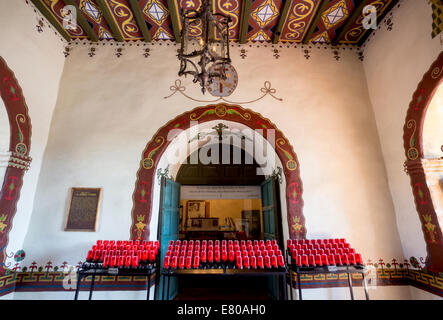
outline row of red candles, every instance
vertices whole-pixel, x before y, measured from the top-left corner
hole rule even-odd
[[[92,245],[92,250],[89,250],[87,255],[86,262],[102,263],[103,268],[112,267],[119,267],[136,268],[140,266],[140,263],[146,264],[147,263],[154,263],[158,255],[159,248],[160,246],[159,241],[116,241],[98,240],[96,245]]]
[[[251,240],[245,241],[222,241],[216,240],[215,242],[202,240],[200,247],[200,241],[196,240],[195,243],[191,240],[189,244],[178,241],[170,241],[164,261],[164,268],[197,269],[201,267],[216,267],[229,266],[241,269],[271,268],[284,267],[285,263],[282,253],[275,240],[261,241],[255,240],[253,243]]]
[[[288,239],[287,241],[287,245],[294,244],[340,244],[340,243],[344,244],[346,243],[346,239],[342,238],[338,239],[339,238],[330,238],[328,239]]]
[[[310,267],[321,266],[362,265],[362,259],[361,254],[355,253],[355,249],[351,248],[345,239],[315,239],[305,240],[307,239],[296,240],[288,239],[287,244],[288,250],[292,258],[291,262],[297,266],[312,266]]]

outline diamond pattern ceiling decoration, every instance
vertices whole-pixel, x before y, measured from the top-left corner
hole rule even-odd
[[[92,25],[94,33],[98,35],[99,39],[113,39],[112,33],[110,30],[109,26],[103,17],[103,15],[98,6],[94,0],[75,0],[75,2],[78,7],[83,13],[88,22]]]
[[[316,43],[330,43],[336,36],[336,30],[340,28],[346,21],[350,14],[354,9],[354,0],[333,0],[329,2],[329,3],[325,11],[321,14],[321,18],[318,24],[316,32],[312,35],[311,42]]]
[[[172,22],[168,8],[167,0],[142,0],[138,3],[143,14],[143,18],[144,18],[148,26],[152,39],[159,40],[170,40],[174,39],[173,33]]]
[[[230,16],[230,41],[284,42],[307,43],[362,45],[372,31],[364,29],[362,23],[364,18],[363,13],[355,10],[362,10],[362,0],[249,0],[212,0],[213,11]],[[164,40],[175,41],[175,35],[180,34],[181,24],[179,17],[182,9],[199,10],[202,0],[31,0],[66,39],[89,38],[94,41],[112,39],[119,41],[151,40]],[[64,6],[75,4],[85,18],[68,30],[63,28]],[[379,23],[399,0],[368,0],[366,5],[373,5],[377,10]],[[201,26],[197,25],[192,32],[196,36],[201,35]]]
[[[247,39],[253,41],[268,41],[272,40],[273,34],[272,30],[278,23],[278,18],[280,14],[283,4],[282,0],[256,0],[252,3],[251,14],[249,21],[249,26],[247,34]]]

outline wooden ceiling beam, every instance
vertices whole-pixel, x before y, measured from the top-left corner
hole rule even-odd
[[[93,29],[90,25],[87,20],[84,16],[83,13],[76,4],[74,0],[64,0],[65,4],[73,6],[76,9],[76,13],[77,21],[83,29],[88,36],[91,41],[96,42],[98,41],[98,35],[94,33]]]
[[[131,7],[135,17],[138,25],[143,35],[144,41],[147,42],[151,42],[151,36],[145,20],[143,17],[143,14],[138,1],[136,0],[129,0],[129,3]]]
[[[378,23],[382,22],[390,11],[398,4],[399,0],[393,0],[384,11],[381,16],[377,17],[377,23]],[[369,30],[365,30],[358,44],[358,46],[362,46],[365,42],[373,30],[373,29]]]
[[[311,23],[308,28],[308,31],[306,32],[304,37],[302,41],[303,44],[307,44],[311,39],[320,21],[322,15],[325,10],[326,10],[329,3],[329,0],[321,0],[320,4],[318,5],[317,10],[314,17],[311,21]]]
[[[72,40],[72,39],[69,33],[64,29],[60,23],[52,14],[41,2],[40,0],[31,0],[31,1],[35,6],[42,14],[52,25],[61,35],[62,37],[68,41],[68,42]]]
[[[96,0],[96,3],[99,7],[102,13],[112,32],[115,39],[119,42],[123,42],[124,40],[120,30],[117,24],[114,19],[112,14],[109,10],[104,0]]]
[[[239,43],[244,44],[242,43],[246,43],[247,39],[246,40],[248,30],[249,20],[251,12],[252,4],[252,0],[243,0],[242,10],[241,15],[240,22],[239,39]]]
[[[168,8],[172,23],[174,36],[176,42],[178,43],[181,41],[180,30],[180,20],[179,22],[180,17],[179,15],[178,8],[175,1],[173,0],[167,0]]]
[[[283,9],[280,14],[279,21],[276,29],[273,36],[272,42],[273,44],[277,44],[280,39],[282,30],[286,21],[288,14],[293,2],[293,0],[286,0],[284,4]]]
[[[354,10],[351,15],[347,20],[346,23],[340,33],[333,39],[332,44],[333,46],[337,45],[340,39],[347,33],[349,28],[362,13],[365,6],[368,4],[369,0],[362,0],[362,1],[358,7],[354,9]]]

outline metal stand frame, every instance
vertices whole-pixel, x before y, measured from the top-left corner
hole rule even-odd
[[[332,274],[347,273],[347,277],[351,300],[355,300],[354,295],[352,283],[351,274],[357,273],[361,273],[363,278],[363,283],[365,295],[366,300],[369,300],[369,296],[366,283],[365,277],[365,273],[366,269],[364,265],[356,265],[333,267],[324,266],[320,267],[300,267],[292,264],[292,257],[290,261],[289,253],[287,251],[287,259],[289,276],[290,292],[290,299],[293,300],[292,288],[292,284],[293,274],[295,272],[297,276],[297,285],[299,296],[299,300],[303,300],[302,297],[301,274],[308,274],[312,275],[319,274]],[[288,263],[291,261],[291,264]]]
[[[78,300],[78,297],[80,289],[80,284],[82,279],[92,275],[91,285],[89,291],[89,296],[88,300],[92,300],[92,295],[94,290],[95,282],[95,277],[98,275],[121,276],[147,276],[147,293],[146,300],[149,300],[152,277],[154,274],[159,275],[159,271],[158,262],[151,267],[146,267],[145,269],[139,268],[103,268],[98,265],[97,267],[91,267],[84,264],[77,272],[77,281],[75,295],[74,300]],[[154,300],[156,297],[157,285],[155,288]]]
[[[167,289],[162,291],[162,300],[165,300],[165,292],[166,290],[166,299],[170,298],[169,297],[169,282],[170,277],[190,277],[194,276],[199,277],[203,276],[206,277],[230,277],[253,276],[277,276],[277,290],[279,294],[278,300],[287,300],[287,283],[286,279],[287,275],[287,271],[286,268],[278,268],[274,270],[258,269],[232,269],[225,268],[221,269],[180,269],[172,270],[174,269],[162,270],[163,288]],[[280,290],[279,285],[279,280],[282,276],[283,283],[285,290]]]

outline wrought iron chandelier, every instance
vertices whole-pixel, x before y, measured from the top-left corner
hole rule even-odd
[[[202,4],[199,10],[189,10],[181,11],[181,22],[182,26],[181,35],[181,47],[178,52],[178,58],[180,61],[180,69],[178,75],[192,75],[194,83],[200,82],[202,93],[204,94],[208,86],[215,81],[226,80],[226,68],[230,65],[231,61],[229,53],[229,27],[230,17],[219,13],[213,13],[211,9],[211,0],[202,0]]]

